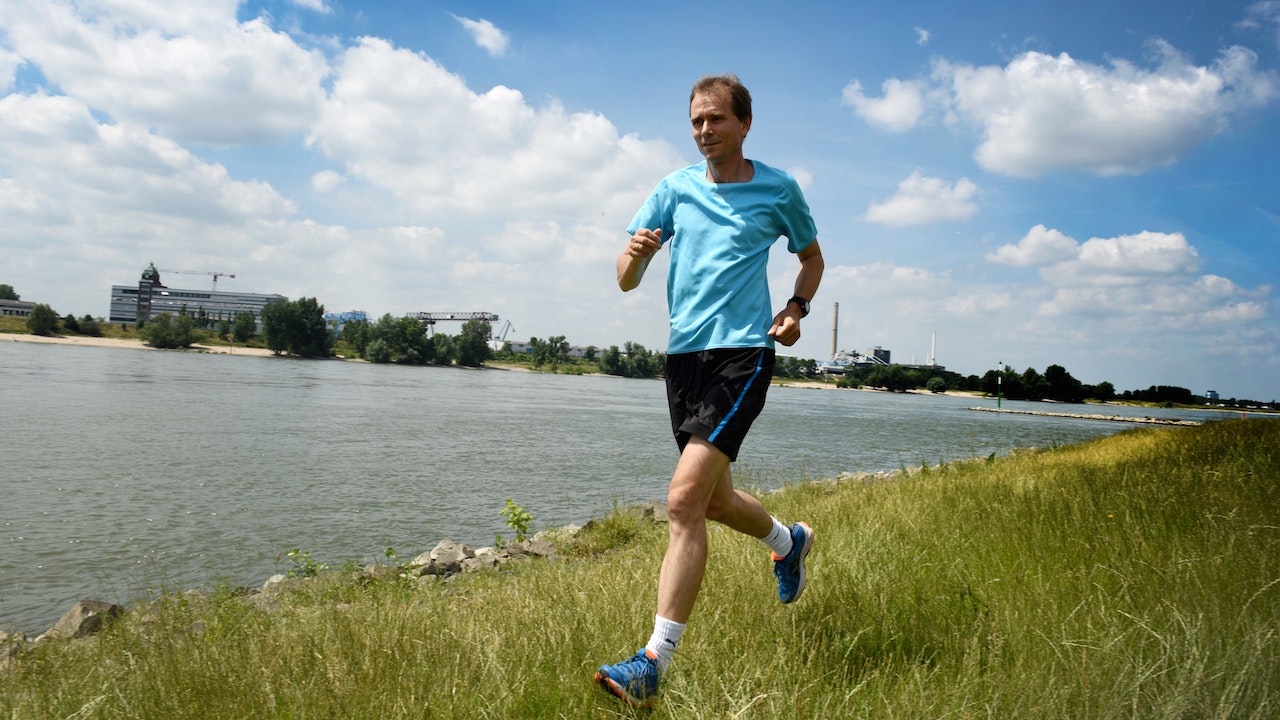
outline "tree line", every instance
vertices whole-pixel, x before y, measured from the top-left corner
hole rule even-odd
[[[256,340],[278,355],[287,353],[303,357],[329,357],[339,341],[349,353],[373,363],[480,366],[490,359],[530,363],[533,368],[562,372],[594,372],[630,378],[658,378],[664,374],[665,354],[632,341],[602,349],[590,345],[575,359],[565,335],[531,339],[529,353],[513,352],[510,342],[495,352],[490,345],[492,327],[484,320],[466,321],[457,337],[433,332],[419,319],[386,315],[376,321],[359,320],[346,322],[336,336],[324,319],[324,307],[314,298],[275,301],[263,307],[260,332],[255,314],[243,311],[232,318],[210,318],[201,311],[193,315],[183,308],[176,317],[164,313],[136,326],[140,337],[154,347],[184,348],[201,340],[200,329],[209,329],[224,340],[247,344]],[[1050,365],[1042,372],[1030,367],[1020,373],[1007,366],[978,375],[964,375],[938,368],[889,365],[851,367],[836,381],[837,387],[869,387],[901,392],[911,390],[980,392],[1013,400],[1046,400],[1068,403],[1121,400],[1165,404],[1202,405],[1212,402],[1229,407],[1275,406],[1275,402],[1231,398],[1213,402],[1182,387],[1162,385],[1117,393],[1112,383],[1085,384],[1073,377],[1062,365]],[[101,336],[105,322],[87,315],[61,317],[48,305],[36,304],[26,322],[30,333],[50,336],[61,330],[87,336]],[[794,379],[815,378],[821,374],[815,360],[778,356],[774,377]],[[0,284],[0,299],[21,300],[11,285]]]

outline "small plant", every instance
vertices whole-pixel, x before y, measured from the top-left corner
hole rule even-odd
[[[516,532],[515,542],[523,542],[526,538],[532,518],[531,514],[523,507],[516,504],[512,499],[508,497],[505,508],[500,513],[506,520],[507,525]]]
[[[287,576],[291,578],[307,578],[316,576],[327,569],[327,565],[312,558],[309,553],[298,548],[294,548],[287,551],[286,556],[293,563],[293,567],[288,570]]]

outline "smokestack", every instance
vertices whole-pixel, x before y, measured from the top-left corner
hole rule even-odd
[[[929,361],[930,366],[936,366],[936,330],[931,335],[931,349]]]
[[[839,305],[836,301],[833,305],[833,320],[831,332],[831,355],[830,360],[834,363],[838,350],[838,317]]]

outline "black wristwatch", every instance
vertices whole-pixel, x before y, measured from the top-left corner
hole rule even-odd
[[[790,298],[787,302],[787,304],[795,303],[798,304],[801,310],[801,318],[806,317],[810,312],[810,304],[808,300],[797,295]]]

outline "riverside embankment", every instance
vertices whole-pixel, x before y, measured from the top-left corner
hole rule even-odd
[[[126,605],[156,589],[253,585],[289,567],[286,551],[299,547],[321,562],[376,561],[392,546],[404,556],[425,552],[443,537],[481,548],[507,529],[500,512],[509,497],[530,511],[536,529],[582,523],[622,504],[662,500],[675,458],[661,381],[240,357],[209,353],[122,350],[0,341],[6,407],[16,409],[0,416],[0,436],[14,439],[4,450],[5,499],[0,505],[0,627],[37,634],[52,625],[71,603],[89,596]],[[739,486],[764,490],[853,470],[877,472],[1010,452],[1016,448],[1060,446],[1118,432],[1127,426],[1112,422],[968,412],[975,398],[775,388],[734,472]]]

